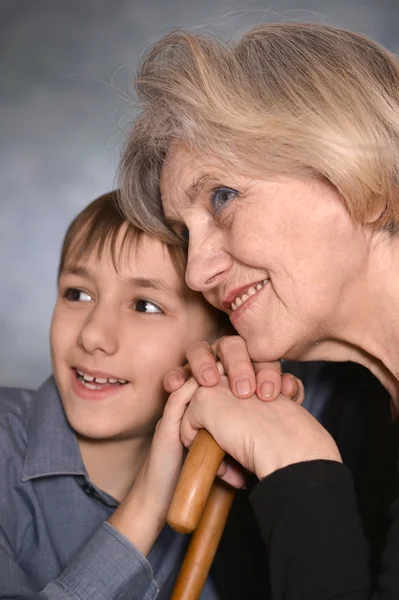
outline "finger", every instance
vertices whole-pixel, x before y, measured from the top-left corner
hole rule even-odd
[[[222,363],[220,362],[222,361],[217,361],[216,366],[218,370],[220,376],[225,376],[226,374],[226,372]]]
[[[275,400],[281,392],[281,364],[279,360],[274,362],[262,363],[254,363],[253,365],[256,375],[256,395],[262,400],[266,401]]]
[[[246,398],[250,397],[255,393],[256,387],[256,379],[252,363],[250,359],[245,341],[240,336],[225,336],[213,344],[214,351],[224,366],[229,381],[230,387],[234,395],[239,398]]]
[[[217,472],[217,477],[232,486],[238,489],[241,489],[245,488],[247,479],[247,472],[235,461],[231,457],[227,456],[222,462]]]
[[[164,377],[163,382],[163,386],[166,392],[171,393],[177,390],[188,380],[191,375],[191,371],[188,364],[181,367],[177,367],[168,372]]]
[[[203,341],[193,345],[188,350],[186,354],[192,374],[198,382],[199,384],[207,387],[211,387],[215,385],[219,382],[219,374],[214,353],[211,346],[206,342]]]
[[[161,422],[164,427],[168,426],[174,423],[180,423],[188,404],[199,387],[198,383],[193,376],[189,378],[181,388],[171,394],[166,404]]]
[[[301,405],[305,398],[305,392],[303,384],[301,380],[292,375],[287,373],[282,376],[281,391],[283,395]]]

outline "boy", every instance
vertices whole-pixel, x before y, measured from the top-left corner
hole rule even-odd
[[[160,586],[159,598],[169,598],[188,540],[165,526],[166,514],[183,455],[178,426],[185,407],[197,385],[191,380],[175,395],[155,432],[157,443],[151,446],[156,425],[162,414],[166,399],[162,384],[163,375],[174,366],[184,362],[186,347],[197,341],[216,338],[218,332],[216,313],[201,296],[186,287],[179,266],[179,251],[145,235],[126,222],[118,210],[116,192],[99,197],[77,216],[65,235],[58,275],[58,295],[51,326],[51,347],[53,374],[36,392],[7,389],[0,390],[0,563],[0,598],[16,598],[101,600],[154,598]]]

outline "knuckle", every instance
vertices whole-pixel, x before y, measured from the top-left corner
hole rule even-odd
[[[231,363],[231,370],[234,370],[242,372],[245,371],[252,375],[253,371],[252,365],[248,359],[242,357],[234,359]]]
[[[188,351],[190,352],[191,351],[201,350],[204,348],[207,350],[211,349],[210,348],[210,344],[207,342],[203,340],[202,340],[191,345]]]
[[[213,353],[211,347],[209,343],[205,341],[200,341],[190,346],[186,352],[186,357],[188,361],[195,359],[199,355],[204,357],[204,355],[208,357],[212,357]]]
[[[209,392],[208,388],[202,387],[200,387],[195,393],[193,397],[192,398],[191,402],[193,405],[197,405],[197,407],[199,407],[205,404],[209,397]],[[217,386],[216,385],[213,389],[214,392],[214,390]]]
[[[264,367],[259,370],[257,374],[257,378],[260,380],[268,379],[273,378],[271,379],[279,380],[281,377],[281,373],[278,369],[276,366],[276,368]]]
[[[220,351],[224,352],[228,351],[232,348],[243,347],[245,346],[245,342],[238,336],[230,336],[226,335],[221,338],[220,339],[218,343]]]
[[[170,394],[167,402],[164,409],[164,413],[169,411],[170,407],[174,405],[178,402],[179,395],[179,391],[181,390],[176,390]]]

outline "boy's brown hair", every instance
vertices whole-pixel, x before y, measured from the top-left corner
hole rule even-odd
[[[115,190],[101,196],[93,201],[77,215],[69,226],[64,237],[58,270],[58,278],[67,263],[77,263],[82,261],[94,251],[101,257],[105,246],[109,244],[113,265],[117,271],[121,253],[131,244],[138,246],[144,233],[140,228],[128,222],[119,208],[119,191]],[[186,263],[186,254],[183,247],[166,245],[177,272],[183,277]],[[117,238],[122,226],[126,227],[121,246],[117,253]]]

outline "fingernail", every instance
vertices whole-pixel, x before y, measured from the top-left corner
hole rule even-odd
[[[260,388],[261,396],[264,397],[272,397],[274,394],[275,388],[275,384],[271,381],[263,381],[261,384]]]
[[[175,388],[176,386],[181,385],[182,381],[182,377],[176,374],[172,374],[167,377],[165,382],[167,386],[171,388]]]
[[[295,399],[297,396],[299,391],[299,387],[297,382],[296,379],[292,379],[291,382],[291,386],[289,394],[289,396],[291,399]]]
[[[211,367],[205,367],[200,373],[201,376],[206,383],[216,383],[217,381],[217,375],[215,371],[216,370]]]
[[[235,383],[236,393],[241,396],[245,395],[249,395],[251,390],[250,380],[246,378],[244,379],[237,379]]]

